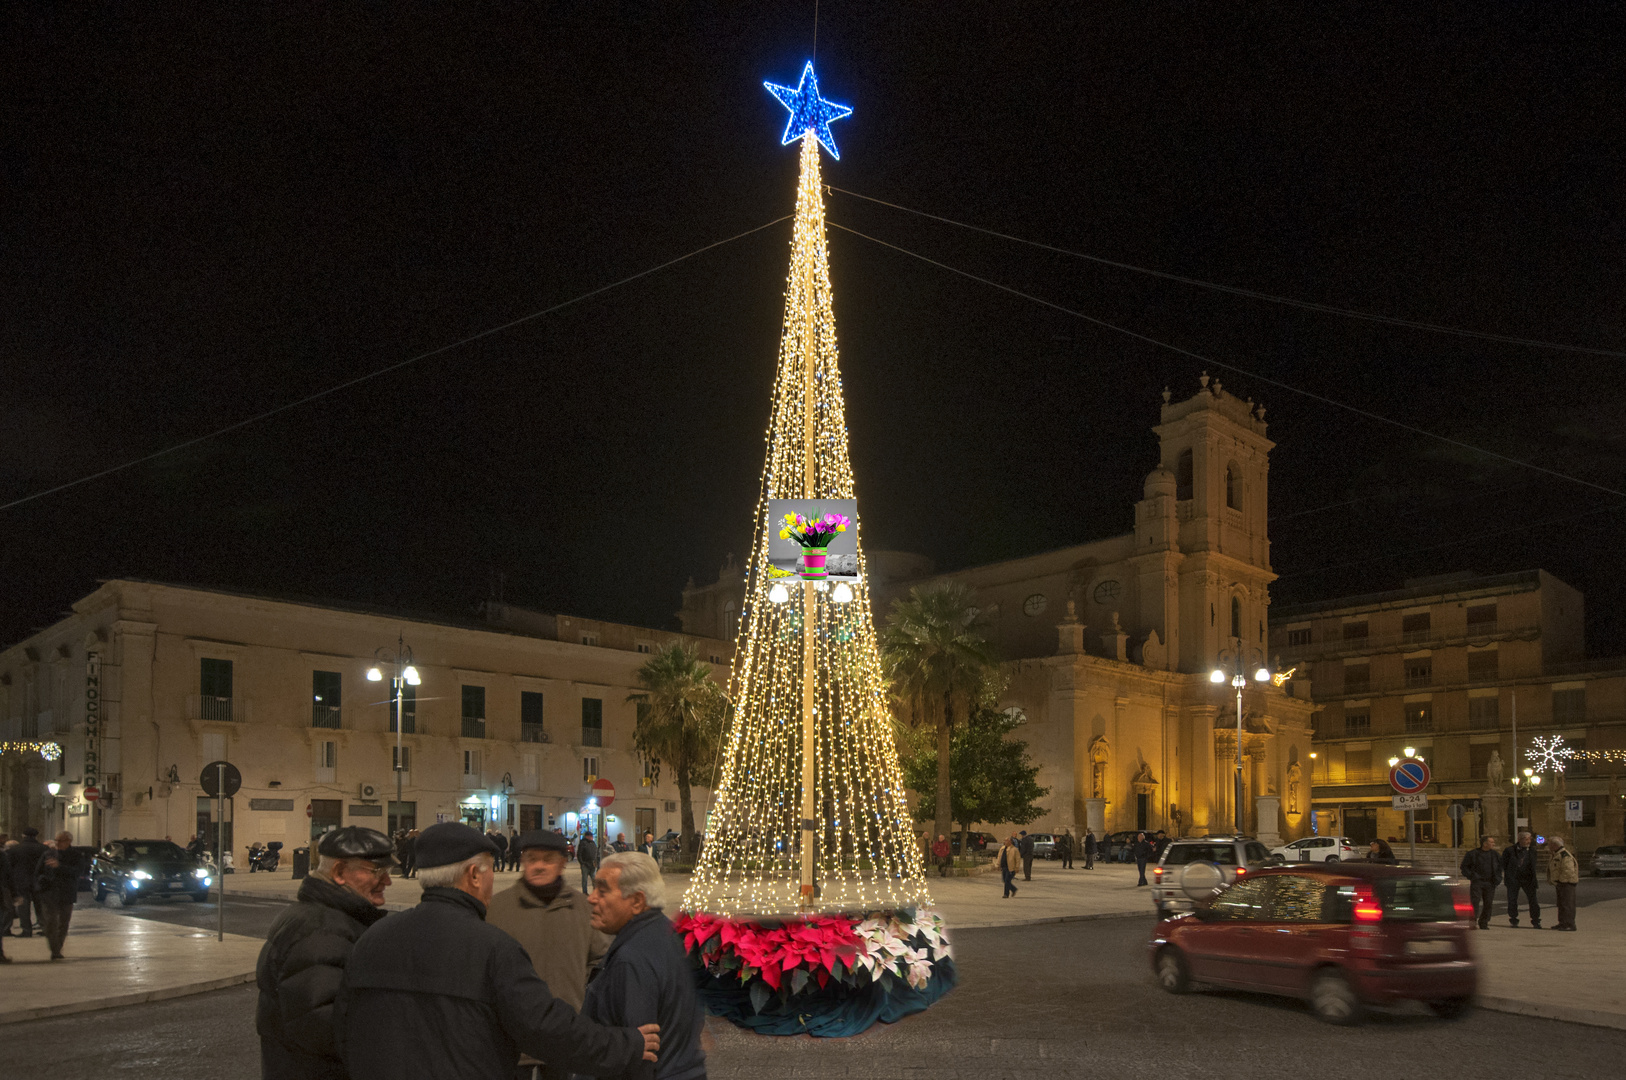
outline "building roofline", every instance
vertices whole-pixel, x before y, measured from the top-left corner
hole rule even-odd
[[[1540,568],[1497,575],[1481,575],[1446,581],[1435,581],[1407,588],[1335,598],[1271,609],[1272,622],[1278,623],[1292,619],[1358,608],[1381,608],[1402,602],[1432,598],[1445,599],[1459,594],[1497,589],[1517,592],[1511,586],[1526,585],[1539,587],[1541,577],[1547,573]]]

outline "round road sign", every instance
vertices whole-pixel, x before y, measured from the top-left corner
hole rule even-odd
[[[100,795],[100,789],[96,786],[92,785],[84,788],[82,792],[82,796],[85,801],[93,803],[99,799]]]
[[[601,778],[594,781],[590,790],[590,796],[596,800],[598,806],[602,808],[607,807],[614,802],[615,794],[614,784],[609,779]]]
[[[1430,769],[1423,760],[1415,758],[1405,758],[1391,768],[1390,782],[1393,789],[1400,794],[1415,794],[1425,791],[1431,779]]]
[[[216,761],[208,764],[201,771],[200,782],[206,796],[215,797],[221,795],[232,798],[240,790],[242,778],[236,766],[224,761]],[[222,778],[224,782],[224,792],[219,788]]]

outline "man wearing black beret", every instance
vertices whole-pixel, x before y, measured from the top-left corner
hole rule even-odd
[[[325,832],[318,845],[319,864],[301,884],[296,903],[279,915],[269,931],[257,963],[256,980],[259,991],[256,1025],[261,1041],[263,1080],[344,1080],[346,1073],[335,1040],[333,1009],[354,944],[368,927],[383,917],[384,891],[391,882],[390,869],[396,864],[390,839],[374,829],[352,826]]]
[[[654,1062],[659,1040],[655,1023],[633,1028],[604,1027],[580,1016],[569,1004],[553,996],[517,940],[484,920],[493,894],[496,848],[478,831],[455,822],[430,826],[419,835],[416,853],[423,899],[414,909],[381,921],[361,936],[347,966],[336,1019],[343,1057],[354,1080],[513,1080],[522,1053],[564,1069],[595,1076],[617,1076],[643,1061]]]

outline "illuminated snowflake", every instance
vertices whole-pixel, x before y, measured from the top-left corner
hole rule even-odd
[[[1537,772],[1564,772],[1565,762],[1573,753],[1564,743],[1563,737],[1559,735],[1538,736],[1533,739],[1533,749],[1526,751],[1526,758]]]

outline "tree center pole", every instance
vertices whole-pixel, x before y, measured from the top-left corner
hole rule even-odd
[[[396,729],[395,766],[395,773],[397,780],[397,796],[395,812],[395,831],[400,831],[404,817],[403,784],[402,736],[404,725],[404,701],[403,678],[398,670],[394,681],[395,697],[395,725]]]
[[[802,779],[800,874],[800,908],[809,911],[814,904],[815,818],[816,677],[816,640],[817,600],[813,581],[803,578],[803,626],[804,648],[802,680]],[[804,498],[817,498],[815,462],[816,446],[816,373],[818,341],[815,317],[817,299],[814,260],[808,258],[802,284],[803,306]],[[817,168],[817,149],[813,139],[804,139],[804,146],[813,145],[812,168]],[[815,242],[821,238],[809,236],[806,241]]]

